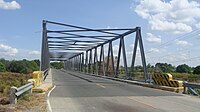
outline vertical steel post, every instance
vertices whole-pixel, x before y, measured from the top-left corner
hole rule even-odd
[[[93,74],[95,74],[95,62],[96,60],[95,51],[94,49],[94,53],[93,62]]]
[[[95,63],[96,71],[96,75],[98,75],[98,60],[97,51],[97,47],[95,47]]]
[[[43,71],[47,69],[48,67],[49,69],[49,62],[50,64],[49,60],[50,62],[49,55],[48,46],[47,31],[46,24],[48,23],[44,20],[43,19],[43,24],[42,25],[43,29],[42,36],[42,44],[41,55],[41,59],[40,70]]]
[[[82,54],[80,54],[79,57],[79,72],[81,72],[81,63],[82,63],[81,59],[82,55],[81,57]]]
[[[75,71],[75,58],[73,56],[73,71]]]
[[[74,58],[75,70],[76,71],[77,66],[76,61],[77,61],[75,56]]]
[[[101,69],[102,57],[103,52],[102,51],[102,47],[101,45],[100,57],[98,70],[100,73]]]
[[[140,26],[136,32],[137,34],[138,32],[139,43],[140,47],[140,51],[142,60],[143,70],[145,78],[145,83],[149,78],[147,74],[146,62],[145,57],[143,45],[141,34],[141,31]]]
[[[76,72],[78,69],[78,56],[75,57],[76,63]]]
[[[104,54],[104,47],[105,46],[101,45],[100,57],[99,66],[99,70],[100,72],[102,66],[102,75],[106,76],[105,75],[105,67]],[[102,63],[102,59],[103,57],[103,61]]]
[[[102,46],[102,52],[103,64],[103,74],[105,77],[105,63],[104,50],[104,46],[102,44],[101,48]]]
[[[111,50],[110,46],[110,42],[109,44],[108,53],[106,66],[106,72],[105,72],[107,75],[108,71],[109,64],[110,56],[110,48]]]
[[[116,75],[114,65],[114,58],[113,53],[112,42],[110,42],[110,46],[111,54],[111,58],[112,70],[112,74],[114,78]]]
[[[75,57],[73,57],[74,68],[74,72],[76,68]]]
[[[134,46],[132,59],[131,68],[131,73],[132,71],[131,75],[134,75],[134,68],[136,56],[138,43],[139,38],[138,35],[137,31],[136,30],[136,34]]]
[[[84,72],[84,53],[82,53],[82,61],[81,68],[81,72]]]
[[[77,55],[76,58],[77,62],[76,60],[77,64],[77,71],[79,71],[79,55]]]
[[[88,51],[86,51],[86,55],[85,64],[85,74],[88,73],[88,67],[87,69],[88,65]]]
[[[119,66],[121,53],[121,45],[122,47],[121,43],[121,39],[120,37],[119,49],[118,54],[118,55],[117,59],[118,57],[117,61],[116,72],[116,77],[115,75],[116,79],[118,76]]]
[[[89,69],[89,74],[91,74],[91,68],[92,56],[92,49],[90,49],[90,53],[89,62],[88,71]]]
[[[126,53],[124,41],[124,37],[120,37],[121,45],[122,45],[122,49],[123,53],[122,52],[123,56],[124,66],[126,75],[126,79],[129,79],[130,78],[128,70],[127,65]]]

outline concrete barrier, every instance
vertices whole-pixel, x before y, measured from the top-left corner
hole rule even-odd
[[[33,82],[33,88],[40,86],[43,82],[43,72],[41,71],[34,71],[32,74],[32,79],[29,79],[28,82]]]
[[[182,89],[183,89],[183,81],[179,80],[173,80],[173,76],[171,74],[167,73],[162,73],[164,74],[158,73],[154,73],[152,77],[153,81],[153,84],[156,85],[165,86],[178,88],[179,90]]]

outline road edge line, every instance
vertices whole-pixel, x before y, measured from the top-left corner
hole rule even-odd
[[[49,97],[51,93],[56,87],[56,85],[54,85],[54,87],[48,92],[47,96],[47,100],[48,110],[46,111],[52,112],[51,106],[49,101]]]

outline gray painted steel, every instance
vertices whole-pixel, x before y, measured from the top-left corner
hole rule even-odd
[[[145,81],[149,80],[149,77],[147,73],[145,56],[143,44],[141,34],[141,28],[139,27],[134,28],[114,29],[94,29],[77,26],[61,23],[43,20],[43,26],[42,43],[41,64],[41,70],[43,71],[49,68],[49,61],[64,61],[65,69],[83,72],[83,68],[85,69],[84,72],[86,73],[99,75],[101,66],[103,71],[102,71],[105,76],[108,72],[109,61],[111,61],[111,66],[112,70],[110,72],[112,73],[112,77],[118,77],[118,73],[121,53],[123,56],[123,64],[125,72],[126,79],[130,79],[130,73],[133,73],[134,71],[129,71],[128,68],[126,54],[125,44],[124,39],[128,35],[134,33],[136,34],[134,46],[133,56],[131,66],[132,70],[134,66],[135,62],[136,50],[139,42],[141,58],[143,67],[144,77]],[[100,46],[103,50],[104,44],[109,44],[106,67],[104,66],[105,62],[101,62],[104,61],[104,49],[100,54],[100,60],[98,60],[97,50]],[[118,40],[116,39],[120,40],[119,47],[117,64],[116,68],[114,62],[113,45],[113,41]],[[53,27],[47,27],[53,25],[66,27],[66,30],[53,30]],[[88,57],[88,51],[91,52]],[[86,57],[83,56],[86,52]],[[89,59],[89,64],[88,62]]]

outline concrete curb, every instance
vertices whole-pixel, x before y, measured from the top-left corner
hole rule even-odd
[[[164,86],[154,85],[151,83],[146,83],[137,81],[127,80],[115,78],[104,76],[90,75],[92,76],[104,78],[113,80],[123,82],[132,84],[141,86],[146,87],[148,87],[158,89],[167,90],[165,91],[179,92],[181,90],[183,90],[183,87],[172,87]]]
[[[46,85],[43,87],[37,87],[32,89],[33,92],[45,92],[49,90],[54,86],[51,85]]]
[[[176,92],[178,93],[179,91],[183,90],[183,87],[172,87],[164,86],[154,85],[151,83],[147,83],[136,81],[122,79],[105,76],[99,75],[90,74],[89,76],[93,76],[107,79],[118,81],[131,84],[138,85],[140,86],[152,88],[159,89],[167,91]],[[65,71],[64,69],[65,72],[70,73],[69,71]],[[86,75],[88,74],[83,74]],[[81,73],[80,71],[79,73]]]

